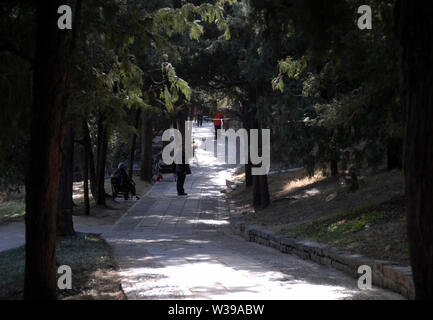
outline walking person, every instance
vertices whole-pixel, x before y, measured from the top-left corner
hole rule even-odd
[[[191,172],[189,164],[176,164],[177,185],[177,190],[178,196],[186,196],[187,194],[184,190],[184,184],[186,177],[186,175],[191,174]]]
[[[197,127],[199,127],[203,126],[203,110],[200,108],[196,108],[195,111],[195,117],[197,121]]]
[[[213,122],[214,120],[215,134],[215,140],[217,140],[218,134],[218,129],[219,131],[222,127],[223,119],[224,118],[222,113],[219,111],[218,110],[214,117]]]
[[[196,116],[197,124],[198,127],[202,127],[203,119],[203,113],[202,109],[198,107],[197,109],[196,107],[196,113],[195,111]]]

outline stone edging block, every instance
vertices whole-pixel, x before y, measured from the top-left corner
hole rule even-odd
[[[230,221],[232,230],[239,235],[248,241],[274,248],[284,253],[295,254],[303,259],[310,260],[320,264],[330,266],[348,274],[355,278],[359,278],[358,267],[362,265],[367,265],[371,267],[373,275],[373,284],[396,292],[409,299],[414,299],[414,288],[412,278],[411,268],[406,266],[402,266],[396,263],[388,261],[375,260],[358,254],[354,254],[347,251],[332,247],[328,245],[306,240],[300,240],[279,235],[255,225],[250,225],[237,218],[233,218],[231,213]],[[234,212],[230,210],[230,213]]]

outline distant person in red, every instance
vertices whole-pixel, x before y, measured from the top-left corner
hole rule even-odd
[[[215,136],[215,139],[217,139],[217,134],[219,129],[221,129],[223,121],[222,119],[224,118],[222,113],[219,111],[218,110],[214,117]]]

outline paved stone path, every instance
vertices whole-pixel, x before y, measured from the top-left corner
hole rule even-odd
[[[185,190],[189,195],[185,197],[177,196],[175,182],[159,182],[119,220],[110,231],[103,234],[112,246],[120,266],[123,289],[129,299],[311,299],[403,299],[400,295],[381,289],[362,291],[357,288],[357,280],[331,268],[323,266],[246,241],[230,232],[227,207],[221,190],[225,187],[225,179],[234,168],[216,160],[213,155],[213,150],[198,150],[196,162],[192,167],[193,174],[186,177]],[[203,128],[194,128],[194,139],[200,143],[202,138],[213,136],[212,127],[207,123]]]
[[[15,248],[21,246],[25,244],[25,226],[24,222],[12,222],[0,226],[0,252]],[[112,223],[110,224],[104,221],[101,224],[101,219],[96,218],[92,217],[80,216],[73,216],[74,226],[75,231],[86,233],[93,233],[100,234],[107,231],[112,229]]]

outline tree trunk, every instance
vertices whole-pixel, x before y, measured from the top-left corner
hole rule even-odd
[[[251,187],[253,184],[252,168],[252,166],[249,160],[248,159],[248,164],[245,164],[245,183],[247,188]]]
[[[150,116],[143,112],[142,114],[141,135],[141,163],[140,178],[141,180],[151,182],[153,174],[152,161],[152,152],[153,154],[152,145],[153,136],[152,129],[152,120]]]
[[[270,204],[270,197],[268,187],[267,175],[261,175],[257,176],[252,176],[253,190],[253,206],[256,208],[263,209]],[[260,154],[262,154],[261,129],[259,129],[258,150]],[[260,127],[257,120],[253,121],[255,129]]]
[[[96,183],[96,204],[99,205],[106,206],[105,177],[106,156],[108,144],[107,129],[103,122],[105,117],[101,112],[98,117],[98,133],[97,156]]]
[[[331,176],[333,176],[333,177],[338,175],[338,157],[335,156],[331,159],[330,164],[331,172]]]
[[[387,168],[388,170],[397,169],[402,169],[403,165],[403,143],[402,139],[398,138],[389,138],[387,142]]]
[[[250,155],[251,136],[250,132],[251,124],[250,122],[247,127],[248,141],[248,145],[247,164],[245,164],[245,183],[247,188],[249,188],[253,186],[252,166]]]
[[[267,207],[270,203],[270,196],[269,192],[268,185],[267,175],[261,175],[263,176],[259,176],[260,180],[260,185],[261,199],[261,203],[263,208]]]
[[[131,146],[129,162],[129,176],[132,177],[133,175],[133,168],[135,156],[136,146],[137,134],[135,133],[133,133],[131,141]],[[134,129],[138,129],[139,122],[141,113],[141,109],[139,107],[136,111],[134,127],[136,128]]]
[[[86,149],[86,153],[88,157],[89,172],[90,182],[90,189],[94,200],[95,198],[95,201],[97,197],[96,192],[96,176],[94,159],[91,141],[90,134],[87,122],[86,120],[83,120],[83,135],[84,144]]]
[[[260,175],[256,176],[252,176],[253,184],[253,204],[254,208],[259,209],[263,209],[267,207],[270,203],[270,197],[268,187],[267,175]]]
[[[89,186],[88,182],[89,178],[89,159],[88,150],[85,144],[84,146],[83,144],[82,164],[83,180],[84,204],[84,214],[86,215],[90,215],[90,210],[89,191]]]
[[[247,107],[247,101],[243,100],[242,103],[242,120],[244,128],[247,130],[248,136],[248,154],[247,156],[248,162],[245,166],[245,184],[247,188],[250,188],[253,184],[253,179],[251,171],[252,167],[252,165],[250,159],[250,152],[249,154],[250,148],[250,129],[253,125],[251,115]]]
[[[183,110],[180,110],[177,115],[177,129],[180,131],[182,139],[182,163],[184,164],[186,163],[185,158],[185,152],[186,140],[185,142],[186,136],[186,127],[185,122],[187,119],[187,111]]]
[[[65,129],[65,118],[67,110],[67,71],[70,33],[57,29],[57,10],[63,1],[47,0],[36,2],[36,12],[37,34],[33,79],[33,106],[31,112],[31,132],[28,170],[26,176],[26,213],[25,217],[26,229],[26,249],[24,292],[24,299],[56,299],[56,218],[59,182],[62,159],[61,151]]]
[[[72,128],[68,125],[64,139],[62,154],[62,162],[61,175],[59,187],[57,219],[57,234],[61,236],[71,236],[75,235],[72,216],[73,210],[73,193],[74,145],[74,136]]]
[[[433,169],[433,132],[431,128],[433,121],[433,42],[431,38],[433,31],[433,6],[427,1],[400,0],[397,4],[397,12],[396,22],[399,28],[399,36],[402,49],[401,66],[402,84],[401,91],[401,99],[406,115],[406,126],[404,152],[405,187],[407,202],[407,219],[410,259],[412,267],[416,299],[433,299]]]

